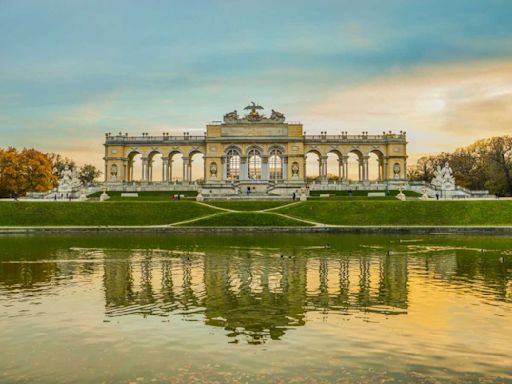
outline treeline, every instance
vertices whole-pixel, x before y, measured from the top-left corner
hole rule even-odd
[[[502,196],[512,196],[512,137],[508,136],[501,136],[480,140],[466,147],[457,149],[452,153],[442,153],[438,155],[422,157],[418,160],[416,168],[409,171],[408,176],[410,180],[430,182],[433,178],[437,165],[442,165],[448,161],[453,171],[457,185],[474,190],[481,190],[485,189],[494,194],[498,194]]]
[[[43,153],[35,149],[28,149],[18,150],[12,147],[5,149],[0,149],[0,197],[22,196],[29,192],[43,192],[50,191],[58,185],[59,175],[67,164],[71,169],[77,168],[75,162],[71,160],[54,153]],[[87,185],[93,182],[95,178],[99,177],[100,173],[93,165],[87,164],[80,168],[79,173],[79,177],[83,184]]]

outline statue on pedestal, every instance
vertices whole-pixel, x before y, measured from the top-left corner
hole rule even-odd
[[[196,201],[200,202],[204,201],[204,198],[202,194],[202,189],[200,186],[197,190],[197,192]]]
[[[455,190],[456,188],[455,181],[452,170],[447,161],[442,168],[438,164],[436,170],[434,173],[434,177],[430,183],[440,190]]]
[[[107,192],[107,188],[103,188],[103,191],[101,195],[100,196],[100,201],[102,202],[107,200],[111,197],[105,192]]]
[[[298,179],[299,177],[299,164],[297,162],[293,162],[291,168],[292,174],[292,178],[294,179]]]
[[[396,198],[402,201],[406,201],[406,196],[403,192],[404,187],[405,186],[401,185],[399,187],[399,194],[397,194]]]
[[[71,170],[69,166],[66,164],[60,175],[59,184],[57,191],[60,193],[72,194],[76,194],[80,189],[82,184],[79,178],[79,176],[77,169]]]

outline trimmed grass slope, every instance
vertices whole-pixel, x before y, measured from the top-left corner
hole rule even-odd
[[[115,191],[107,191],[107,193],[110,197],[109,202],[116,201],[172,201],[172,195],[179,194],[187,197],[185,198],[198,196],[196,191],[151,191],[129,192],[124,193],[137,193],[139,197],[120,197],[123,192]],[[90,198],[99,198],[102,192],[96,192],[88,196]]]
[[[231,201],[205,201],[206,204],[218,207],[223,208],[239,211],[256,211],[268,209],[277,207],[292,203],[291,199],[288,201],[237,201],[239,200]]]
[[[171,203],[167,202],[147,202],[88,202],[84,203],[68,202],[0,202],[0,226],[100,226],[113,225],[124,226],[161,225],[174,223],[218,212],[216,209],[207,207],[194,202],[184,201]]]
[[[267,227],[268,226],[310,226],[310,224],[270,213],[258,213],[235,212],[231,213],[223,213],[203,219],[184,224],[181,226],[191,226],[198,227],[202,226],[219,227],[227,226],[236,227],[261,226]]]
[[[282,208],[276,211],[295,217],[326,224],[341,225],[424,225],[451,225],[455,226],[484,225],[494,226],[501,225],[512,225],[512,201],[392,201],[339,201],[310,201]]]

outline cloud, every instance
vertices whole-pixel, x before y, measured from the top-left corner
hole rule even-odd
[[[512,60],[494,60],[465,63],[453,63],[419,67],[412,71],[380,77],[330,94],[322,100],[304,111],[304,120],[323,120],[328,125],[337,124],[347,130],[366,130],[374,132],[385,130],[404,130],[408,132],[410,144],[409,151],[414,157],[415,153],[436,152],[452,150],[459,146],[468,144],[480,138],[495,135],[509,134],[512,126]]]

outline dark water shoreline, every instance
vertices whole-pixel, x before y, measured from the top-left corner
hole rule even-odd
[[[332,226],[298,227],[186,227],[156,226],[59,226],[46,226],[44,227],[6,227],[0,228],[0,235],[19,234],[56,234],[73,233],[77,234],[84,233],[93,234],[124,233],[131,234],[135,233],[194,234],[217,233],[296,233],[313,234],[317,233],[332,234],[413,234],[435,235],[440,234],[470,234],[493,235],[512,235],[512,226]]]

